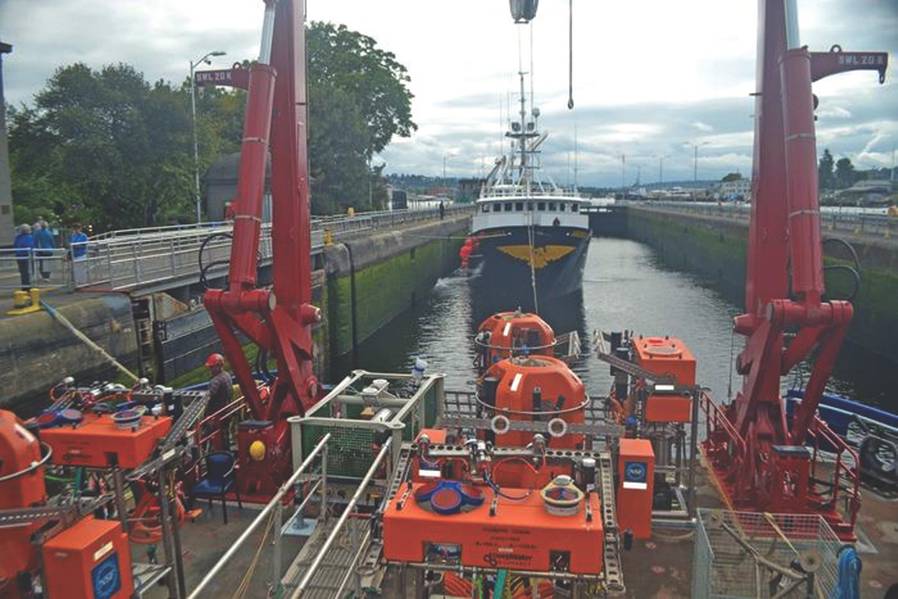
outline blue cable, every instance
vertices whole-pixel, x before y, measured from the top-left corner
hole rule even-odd
[[[837,566],[838,572],[837,584],[829,599],[860,599],[859,583],[860,575],[862,568],[862,562],[855,549],[849,545],[845,545],[839,550]]]

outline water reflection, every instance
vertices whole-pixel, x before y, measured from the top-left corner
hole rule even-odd
[[[710,388],[718,399],[724,400],[741,387],[741,378],[732,371],[736,353],[742,348],[743,339],[732,335],[732,319],[741,310],[710,287],[710,282],[689,274],[665,269],[649,247],[630,240],[597,238],[592,240],[585,269],[582,293],[558,300],[541,302],[540,313],[558,334],[577,329],[583,341],[588,341],[594,331],[615,331],[627,329],[643,335],[670,335],[682,338],[697,357],[697,378],[699,383]],[[357,366],[371,370],[406,372],[410,370],[416,356],[427,358],[431,370],[446,373],[448,388],[459,388],[474,379],[472,338],[481,321],[495,312],[515,308],[472,286],[466,275],[459,272],[439,280],[431,294],[359,347]],[[846,393],[857,391],[859,399],[888,405],[887,391],[898,386],[898,374],[868,358],[857,362],[855,349],[848,347],[843,351],[831,388]],[[604,394],[612,383],[608,366],[590,355],[573,366],[591,394]],[[351,357],[334,362],[332,379],[338,379],[352,368]]]

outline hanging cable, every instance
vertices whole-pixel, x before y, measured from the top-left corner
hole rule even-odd
[[[728,403],[732,402],[733,377],[734,361],[735,335],[735,331],[731,331],[731,343],[729,365],[729,367],[728,396],[727,394]]]
[[[531,275],[531,284],[534,306],[534,311],[537,315],[539,311],[537,288],[535,269],[534,242],[533,223],[532,221],[533,214],[531,211],[530,215],[531,221],[528,227],[528,243],[530,260],[529,260]]]
[[[571,110],[574,108],[573,90],[573,0],[569,0],[569,90],[568,109]]]
[[[531,107],[531,114],[533,114],[533,109],[535,106],[534,79],[534,40],[533,21],[530,21],[529,25],[530,43],[530,85]]]

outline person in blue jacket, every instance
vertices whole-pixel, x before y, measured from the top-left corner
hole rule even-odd
[[[86,257],[88,237],[83,231],[81,223],[74,223],[72,226],[72,232],[70,239],[71,255],[74,260],[84,259]]]
[[[53,254],[52,250],[55,249],[55,242],[46,220],[40,220],[35,224],[33,236],[35,246],[38,250],[37,255],[40,257],[49,257]],[[49,260],[39,259],[39,269],[41,276],[44,280],[48,279],[50,275],[49,270]]]
[[[74,223],[72,226],[72,232],[69,241],[73,270],[74,281],[76,285],[81,285],[87,282],[87,253],[88,237],[82,230],[81,223]]]
[[[34,247],[34,240],[32,236],[31,228],[27,223],[19,226],[17,235],[14,240],[15,256],[20,275],[22,290],[28,290],[31,286],[31,254]]]

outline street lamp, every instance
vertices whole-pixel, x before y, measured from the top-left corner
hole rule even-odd
[[[685,144],[693,146],[694,152],[694,183],[697,183],[697,168],[698,152],[698,148],[707,145],[711,142],[704,141],[700,143],[692,142],[685,142]]]
[[[448,158],[452,156],[451,152],[450,154],[444,154],[443,156],[442,167],[442,175],[443,183],[445,186],[446,182],[446,167]]]
[[[197,224],[201,222],[201,201],[199,171],[198,146],[196,106],[196,97],[195,68],[202,63],[211,64],[210,57],[218,57],[227,54],[223,51],[211,51],[195,61],[190,61],[191,101],[192,127],[193,141],[194,165],[195,192],[196,220]]]
[[[659,173],[658,177],[659,185],[663,185],[663,162],[667,155],[660,155],[658,156],[659,164]]]

